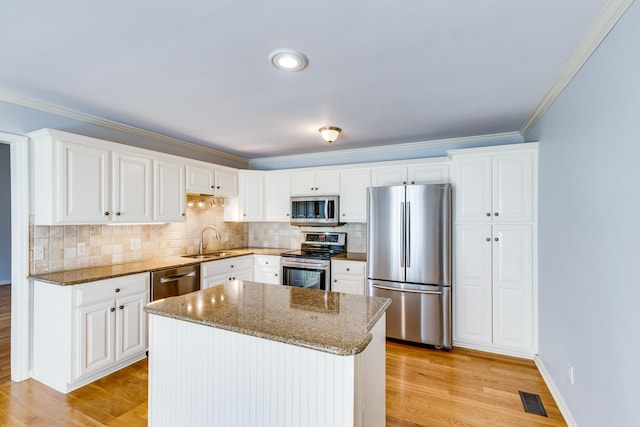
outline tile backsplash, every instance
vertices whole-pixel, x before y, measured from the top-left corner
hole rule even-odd
[[[33,225],[33,217],[30,218],[30,273],[36,274],[80,268],[93,267],[188,254],[198,252],[202,227],[209,225],[216,225],[221,235],[221,240],[216,240],[214,231],[206,231],[205,236],[206,250],[230,249],[248,246],[248,223],[224,223],[224,208],[218,207],[200,208],[195,206],[187,208],[187,221],[182,223],[127,225],[87,225],[43,226]],[[44,259],[34,261],[34,246],[43,247]]]
[[[303,240],[303,233],[306,232],[334,231],[347,233],[347,250],[350,252],[366,252],[366,223],[351,223],[338,227],[322,228],[324,227],[302,227],[292,226],[288,223],[260,222],[262,223],[250,223],[248,233],[249,246],[258,247],[274,247],[298,249]]]

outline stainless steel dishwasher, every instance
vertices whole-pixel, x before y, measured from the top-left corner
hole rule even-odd
[[[151,272],[151,300],[154,301],[168,297],[181,295],[200,290],[200,265],[187,266],[168,269]]]

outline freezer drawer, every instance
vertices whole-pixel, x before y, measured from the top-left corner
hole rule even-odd
[[[387,337],[442,347],[450,349],[452,344],[451,331],[451,288],[447,287],[424,285],[412,285],[373,280],[368,280],[367,289],[368,295],[390,298],[392,302],[386,313],[387,317]]]

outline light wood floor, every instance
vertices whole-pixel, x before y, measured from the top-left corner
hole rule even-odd
[[[516,427],[539,426],[566,426],[552,398],[534,364],[530,361],[457,348],[449,352],[434,350],[396,342],[387,341],[387,426],[495,426]],[[147,426],[147,359],[66,395],[57,392],[33,380],[14,383],[10,381],[9,356],[10,292],[0,286],[0,385],[0,426]],[[524,413],[517,390],[540,394],[549,418]]]

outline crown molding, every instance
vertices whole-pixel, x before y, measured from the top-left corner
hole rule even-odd
[[[521,135],[526,136],[538,122],[598,47],[634,0],[609,0],[596,19],[564,66],[548,91],[535,109],[523,124],[519,132]]]
[[[401,152],[410,155],[419,150],[441,147],[464,145],[486,145],[487,143],[498,144],[505,144],[525,141],[520,133],[516,132],[503,133],[426,141],[360,148],[350,149],[328,152],[318,152],[303,154],[279,156],[249,159],[249,168],[263,168],[269,165],[274,165],[298,163],[305,163],[311,160],[316,159],[320,156],[343,157],[356,156],[379,155],[390,154],[397,158],[402,157]],[[368,163],[376,160],[367,160]]]
[[[118,122],[102,118],[67,108],[46,103],[18,95],[0,91],[0,100],[30,108],[83,122],[89,124],[95,125],[153,140],[181,148],[199,152],[209,155],[215,156],[229,160],[246,164],[249,160],[243,157],[205,147],[192,143],[135,127]]]

